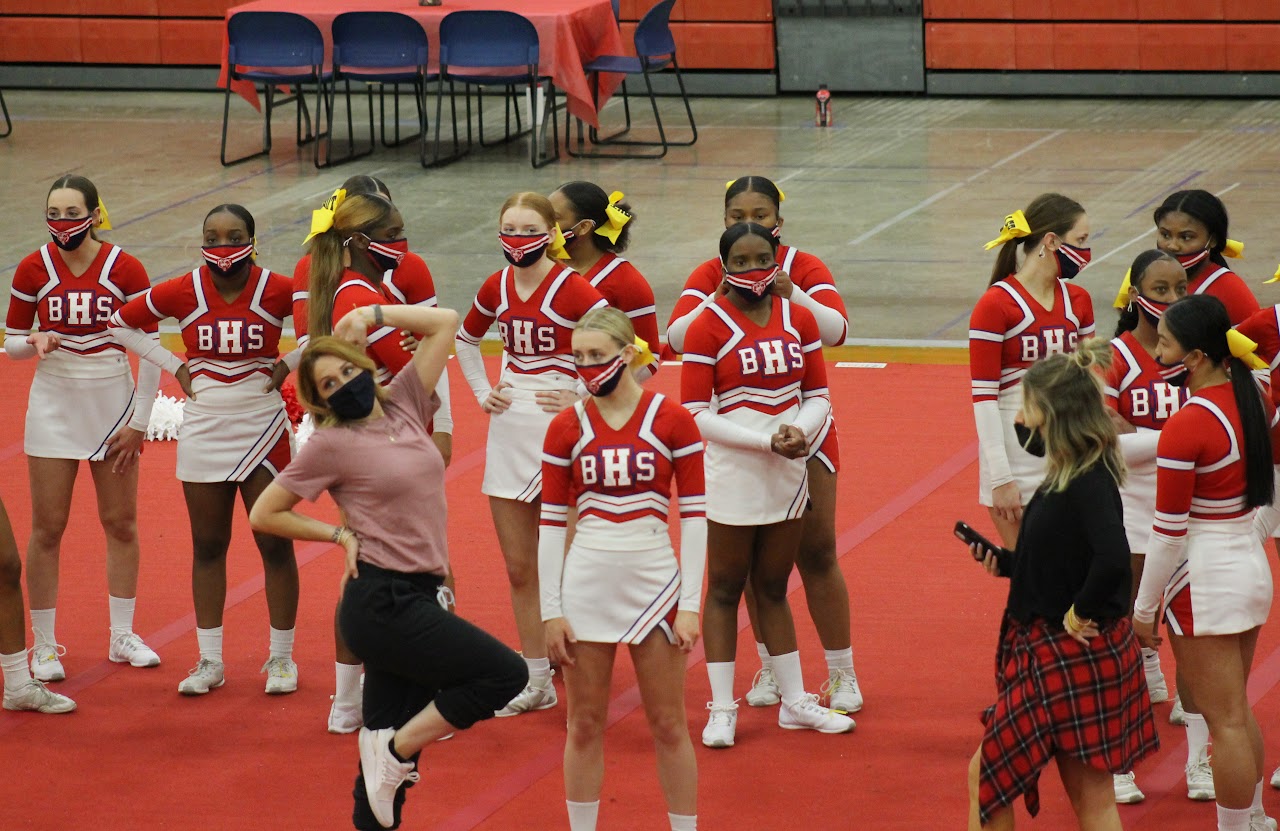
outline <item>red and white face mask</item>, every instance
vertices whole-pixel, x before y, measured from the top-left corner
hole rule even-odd
[[[780,270],[780,266],[776,265],[771,267],[754,269],[733,273],[725,271],[724,279],[747,300],[758,300],[765,296],[771,289]]]
[[[614,360],[603,363],[590,365],[576,365],[577,372],[589,392],[594,396],[607,396],[615,389],[627,367],[627,363],[621,352]]]
[[[241,263],[252,256],[254,251],[253,243],[242,245],[228,245],[202,246],[202,252],[203,256],[210,270],[219,276],[225,277],[239,268]]]
[[[1189,272],[1210,256],[1210,249],[1206,248],[1203,250],[1193,254],[1177,255],[1176,259],[1182,265],[1185,270]]]
[[[383,271],[394,270],[399,267],[408,251],[408,244],[407,237],[395,240],[381,241],[369,239],[368,250],[370,256],[378,267]]]
[[[56,245],[62,250],[69,251],[77,249],[88,236],[94,223],[93,216],[82,218],[58,219],[46,219],[48,229]]]
[[[499,237],[506,259],[513,265],[519,267],[529,267],[540,259],[550,244],[551,238],[550,233],[518,235],[500,233]]]

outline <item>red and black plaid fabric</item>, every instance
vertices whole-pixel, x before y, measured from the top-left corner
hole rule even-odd
[[[1128,618],[1110,624],[1086,647],[1040,620],[1026,625],[1005,617],[998,651],[997,702],[982,715],[986,729],[981,746],[979,801],[981,823],[986,824],[993,813],[1022,796],[1032,817],[1039,811],[1038,780],[1042,769],[1060,752],[1091,766],[1119,774],[1131,770],[1136,762],[1159,749],[1159,743],[1138,646]]]

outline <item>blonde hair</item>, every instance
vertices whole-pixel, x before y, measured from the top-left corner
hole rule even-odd
[[[575,324],[574,331],[596,331],[608,335],[619,347],[636,346],[636,336],[633,324],[626,314],[613,307],[602,307],[588,312]],[[637,356],[629,363],[633,366],[645,358],[637,347]]]
[[[298,399],[310,414],[317,428],[331,427],[343,423],[326,403],[318,388],[315,376],[315,366],[320,357],[331,356],[352,364],[362,370],[376,374],[376,366],[373,360],[362,350],[348,342],[326,335],[311,340],[302,355],[296,371],[296,388]],[[381,385],[377,385],[375,391],[378,401],[385,400],[387,393]]]
[[[308,331],[314,337],[332,334],[334,296],[344,269],[344,241],[354,233],[367,232],[387,222],[395,208],[389,200],[379,194],[355,194],[344,199],[335,212],[331,228],[313,238],[309,246],[310,262],[310,280],[308,304]]]
[[[1041,488],[1047,492],[1063,492],[1074,479],[1097,464],[1103,464],[1117,484],[1124,484],[1125,467],[1120,451],[1116,431],[1106,412],[1101,374],[1111,362],[1110,342],[1097,338],[1090,338],[1080,342],[1075,353],[1054,355],[1031,366],[1022,380],[1024,407],[1033,408],[1042,418],[1041,430],[1046,448],[1046,476]]]

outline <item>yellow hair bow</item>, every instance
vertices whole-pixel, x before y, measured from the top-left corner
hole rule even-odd
[[[103,201],[99,198],[97,207],[100,213],[100,222],[98,226],[100,230],[108,231],[112,229],[107,209]]]
[[[1278,267],[1276,272],[1273,277],[1264,282],[1268,284],[1273,283],[1280,281],[1280,267]]]
[[[1000,235],[985,245],[984,250],[989,250],[1014,239],[1030,235],[1031,230],[1022,210],[1018,210],[1005,217]]]
[[[630,214],[619,207],[618,203],[625,197],[621,191],[615,191],[609,195],[609,203],[606,209],[607,222],[604,226],[596,229],[595,233],[608,239],[611,244],[615,244],[624,227],[632,218]]]
[[[1227,239],[1226,243],[1222,252],[1225,257],[1232,258],[1242,258],[1244,255],[1244,243],[1233,239]]]
[[[332,228],[336,211],[345,199],[347,193],[346,189],[339,188],[324,202],[321,208],[313,211],[312,216],[310,232],[304,240],[303,245],[307,244],[316,236],[326,232]]]
[[[548,250],[552,257],[559,260],[569,260],[570,256],[566,249],[566,241],[562,231],[557,223],[555,223],[551,232],[551,239]]]
[[[647,341],[637,335],[634,339],[634,344],[639,351],[639,354],[636,360],[632,361],[632,366],[645,366],[656,363],[658,359],[652,351]]]
[[[776,184],[774,186],[777,191],[778,195],[778,199],[779,203],[785,201],[785,195]],[[727,190],[733,185],[736,180],[731,180],[726,182],[725,189]]]
[[[1131,270],[1127,270],[1115,301],[1113,307],[1117,309],[1125,309],[1129,304],[1129,294],[1131,286]]]
[[[1227,331],[1227,344],[1231,355],[1243,361],[1252,369],[1267,370],[1269,366],[1255,354],[1258,344],[1234,328]]]

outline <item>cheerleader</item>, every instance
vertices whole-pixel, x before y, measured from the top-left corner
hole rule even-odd
[[[338,189],[313,216],[309,252],[294,270],[294,317],[310,316],[316,334],[327,334],[342,316],[359,306],[395,303],[435,307],[437,303],[431,276],[421,258],[409,251],[401,215],[386,196],[368,187],[379,183],[370,177],[354,177],[347,182],[356,192]],[[336,684],[327,729],[334,734],[352,733],[361,726],[360,661],[342,641],[335,614]],[[411,362],[413,341],[390,327],[381,327],[368,338],[369,355],[378,367],[378,382],[384,386]],[[442,403],[428,428],[447,466],[451,456],[453,431],[447,370],[440,374],[435,391]],[[301,276],[305,275],[307,286],[306,300],[300,300]]]
[[[690,413],[677,403],[641,387],[629,368],[654,359],[641,344],[627,315],[616,309],[601,309],[584,315],[573,332],[572,343],[577,372],[592,397],[557,415],[547,430],[543,453],[543,494],[538,551],[542,617],[550,656],[564,669],[569,714],[564,766],[570,831],[595,831],[604,766],[603,748],[611,679],[617,644],[629,646],[657,755],[659,775],[673,831],[695,831],[697,768],[685,716],[684,685],[687,656],[698,640],[700,600],[707,544],[702,439]],[[679,495],[680,555],[678,562],[668,535],[668,516],[674,484]],[[571,503],[577,517],[573,542],[566,553],[566,523]]]
[[[1187,190],[1171,194],[1154,212],[1157,248],[1176,258],[1186,271],[1189,279],[1188,295],[1207,294],[1218,298],[1225,306],[1232,325],[1237,325],[1259,310],[1259,304],[1246,282],[1231,270],[1224,258],[1243,256],[1243,244],[1228,238],[1228,216],[1225,206],[1219,198],[1204,190]]]
[[[496,715],[503,717],[554,707],[558,701],[552,681],[539,605],[537,562],[542,443],[553,417],[579,400],[571,344],[572,328],[588,311],[608,305],[600,293],[572,269],[556,261],[568,259],[550,201],[537,193],[525,192],[512,195],[504,202],[499,215],[499,239],[509,266],[485,279],[456,337],[456,354],[468,383],[482,409],[490,415],[482,493],[489,496],[492,517],[506,564],[521,650],[529,671],[529,685]],[[491,385],[480,351],[480,341],[496,320],[504,346],[498,384]]]
[[[1255,344],[1231,328],[1225,305],[1213,296],[1190,296],[1169,306],[1160,322],[1156,360],[1178,372],[1166,379],[1191,391],[1190,399],[1163,425],[1158,444],[1156,510],[1134,613],[1135,629],[1144,646],[1157,648],[1154,619],[1161,605],[1179,669],[1180,685],[1188,711],[1201,713],[1213,738],[1212,780],[1220,831],[1264,828],[1267,822],[1262,809],[1263,739],[1248,700],[1246,688],[1260,626],[1267,620],[1272,598],[1272,579],[1267,557],[1253,529],[1253,508],[1272,504],[1274,492],[1270,405],[1263,399],[1243,358],[1251,357]]]
[[[72,712],[76,707],[75,702],[69,698],[49,690],[42,682],[33,678],[27,663],[24,633],[24,611],[21,584],[21,561],[9,518],[2,502],[0,502],[0,672],[3,676],[3,709],[14,711],[23,710],[54,714]]]
[[[1028,453],[1017,440],[1013,427],[1021,402],[1021,379],[1030,365],[1051,355],[1074,351],[1078,340],[1095,332],[1093,308],[1088,291],[1068,281],[1089,263],[1091,254],[1087,246],[1090,222],[1082,206],[1065,196],[1052,193],[1040,195],[1026,209],[1007,216],[1000,237],[987,244],[987,250],[1000,246],[988,289],[980,298],[970,318],[969,346],[973,404],[979,444],[980,504],[986,506],[1006,548],[1014,548],[1023,509],[1044,477],[1044,462]]]
[[[830,734],[852,731],[854,720],[818,705],[816,696],[805,692],[793,625],[785,595],[799,542],[800,522],[808,500],[805,459],[831,411],[817,323],[809,312],[774,294],[777,241],[767,228],[750,222],[732,225],[721,237],[720,248],[727,290],[690,325],[683,344],[682,397],[708,444],[706,458],[709,580],[704,630],[712,699],[702,741],[708,748],[734,745],[738,710],[733,696],[738,609],[745,582],[752,581],[760,625],[781,693],[778,725],[786,729],[813,729]]]
[[[142,295],[151,285],[143,265],[117,246],[98,240],[94,228],[110,229],[96,186],[83,176],[67,175],[54,182],[47,197],[46,224],[53,239],[21,262],[13,276],[4,343],[6,354],[15,359],[39,358],[29,395],[24,440],[28,464],[32,510],[32,530],[27,553],[27,580],[34,637],[30,668],[37,681],[60,681],[66,677],[55,629],[61,543],[71,512],[72,494],[82,460],[87,460],[96,491],[98,514],[105,536],[110,618],[109,661],[140,667],[158,667],[161,658],[133,632],[139,561],[137,514],[138,461],[160,379],[159,368],[145,364],[140,367],[136,389],[127,355],[107,333],[107,319],[126,302]],[[152,325],[144,337],[159,343]]]
[[[177,450],[177,478],[182,482],[191,526],[194,550],[192,581],[200,659],[177,689],[185,695],[202,695],[225,683],[222,649],[227,557],[237,491],[248,513],[261,492],[290,460],[292,437],[279,388],[289,373],[288,363],[277,356],[283,319],[291,314],[290,280],[253,264],[255,220],[242,205],[219,205],[204,219],[202,252],[206,264],[185,276],[162,282],[112,315],[110,323],[114,337],[141,357],[174,374],[187,396]],[[292,659],[298,592],[298,573],[291,540],[265,534],[254,534],[263,561],[270,622],[270,656],[264,666],[267,694],[291,693],[297,689],[297,666]],[[169,317],[179,320],[186,353],[186,362],[143,336],[141,329]]]
[[[557,225],[562,228],[569,265],[595,287],[613,308],[620,310],[630,318],[638,336],[656,349],[659,342],[654,294],[648,282],[630,261],[620,256],[629,245],[633,215],[621,192],[616,191],[609,195],[596,184],[583,181],[565,183],[549,196]],[[639,380],[644,381],[658,371],[659,362],[654,361],[638,366]]]
[[[828,679],[823,686],[830,707],[850,714],[862,709],[863,699],[854,670],[851,645],[850,606],[847,585],[836,556],[835,510],[840,460],[835,420],[830,415],[817,440],[812,445],[807,463],[811,509],[806,512],[796,563],[805,589],[806,600],[826,656]],[[818,323],[822,343],[827,346],[841,345],[848,335],[848,313],[829,269],[818,257],[779,242],[777,257],[781,270],[775,282],[774,292],[811,312]],[[725,228],[750,221],[769,229],[778,238],[784,221],[779,209],[785,196],[770,179],[749,175],[729,183],[725,195]],[[687,327],[717,296],[723,281],[723,264],[715,257],[698,267],[689,277],[675,307],[668,328],[668,345],[681,352]],[[751,706],[770,706],[779,703],[778,686],[758,624],[753,595],[749,582],[745,593],[761,668],[745,698]]]
[[[1114,338],[1111,342],[1112,360],[1106,372],[1105,397],[1120,437],[1120,448],[1127,466],[1126,480],[1120,491],[1133,575],[1131,605],[1143,572],[1144,554],[1155,507],[1156,474],[1156,444],[1162,424],[1177,411],[1187,398],[1186,389],[1171,384],[1163,378],[1166,371],[1155,359],[1158,340],[1157,326],[1165,308],[1186,295],[1187,275],[1174,258],[1156,249],[1140,253],[1129,270],[1128,287]],[[1141,649],[1148,692],[1152,703],[1168,701],[1168,689],[1156,649]],[[1145,799],[1131,771],[1114,776],[1115,799],[1120,803],[1136,803]],[[1196,764],[1187,766],[1189,793],[1203,786],[1209,774],[1206,756],[1201,767],[1199,748],[1191,755]],[[1194,738],[1194,731],[1188,730],[1189,740]]]

